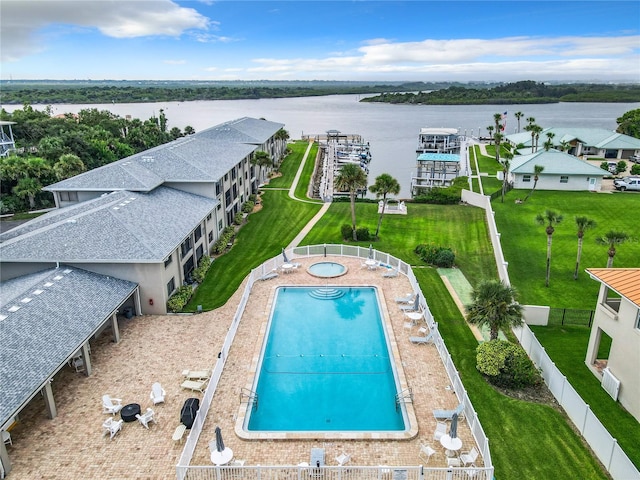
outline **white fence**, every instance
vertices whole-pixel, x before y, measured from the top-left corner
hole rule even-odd
[[[201,403],[200,409],[188,436],[176,469],[177,480],[224,480],[229,478],[258,479],[269,479],[283,478],[284,472],[291,475],[284,478],[306,478],[315,472],[318,478],[330,480],[342,480],[369,479],[394,480],[398,478],[409,480],[419,480],[428,479],[439,480],[468,478],[473,474],[475,479],[483,479],[490,480],[493,476],[493,469],[489,447],[489,443],[444,342],[437,329],[437,324],[427,305],[424,294],[420,294],[420,304],[425,314],[425,320],[434,333],[433,338],[459,402],[464,404],[464,413],[483,459],[484,467],[446,468],[428,468],[420,466],[395,467],[361,467],[349,465],[349,470],[335,467],[310,468],[261,466],[239,467],[189,466],[222,372],[225,362],[254,283],[266,274],[281,266],[282,256],[278,255],[252,270],[238,307],[220,353]],[[339,256],[355,257],[364,259],[369,257],[369,249],[357,246],[326,244],[296,247],[285,252],[289,258]],[[410,266],[394,256],[374,250],[374,258],[380,263],[391,266],[407,276],[414,292],[422,292]]]
[[[640,480],[640,473],[619,445],[597,418],[560,371],[553,362],[528,326],[525,324],[520,328],[512,330],[535,365],[542,370],[543,379],[554,396],[612,477],[617,480]],[[510,284],[507,268],[508,264],[504,258],[500,242],[500,234],[497,229],[489,197],[463,190],[462,195],[462,200],[470,204],[485,209],[488,227],[500,279],[507,284]]]

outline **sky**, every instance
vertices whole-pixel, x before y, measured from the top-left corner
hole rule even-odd
[[[345,80],[368,81],[556,81],[640,82],[640,1],[620,1],[428,1],[295,1],[189,0],[1,0],[0,5],[0,79],[113,80]]]

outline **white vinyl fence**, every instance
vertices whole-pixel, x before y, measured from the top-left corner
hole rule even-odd
[[[542,370],[543,379],[552,393],[606,469],[615,480],[640,480],[640,473],[612,436],[592,412],[590,408],[578,394],[553,362],[528,326],[524,325],[513,330],[523,348],[536,366]],[[462,194],[462,200],[472,205],[485,209],[488,227],[500,279],[510,286],[509,276],[507,270],[508,262],[505,261],[500,242],[500,236],[495,221],[495,213],[492,209],[489,197],[464,190]]]
[[[446,468],[429,468],[420,466],[386,467],[361,467],[350,465],[348,469],[336,467],[322,467],[318,469],[307,467],[276,466],[216,467],[211,465],[191,467],[190,463],[222,372],[225,362],[254,283],[265,275],[282,265],[282,254],[268,260],[251,272],[243,294],[213,371],[212,376],[203,397],[200,408],[186,441],[176,469],[177,480],[223,480],[235,478],[268,480],[280,478],[304,478],[313,477],[331,480],[379,479],[384,480],[404,479],[409,480],[454,480],[471,478],[482,480],[491,480],[493,476],[493,469],[488,441],[444,342],[437,329],[437,324],[429,309],[410,265],[390,255],[374,250],[374,258],[381,264],[389,265],[408,277],[414,292],[420,292],[420,304],[425,313],[425,320],[434,333],[434,342],[443,362],[454,391],[460,403],[464,403],[464,413],[483,459],[484,467]],[[285,252],[289,259],[308,257],[343,256],[367,259],[370,249],[356,246],[325,244],[319,245],[296,247]]]

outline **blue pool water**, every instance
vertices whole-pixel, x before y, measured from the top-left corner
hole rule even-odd
[[[347,271],[347,267],[339,263],[333,262],[318,262],[309,266],[308,270],[311,275],[318,277],[329,278],[344,275]]]
[[[258,370],[259,376],[253,386],[258,395],[258,408],[249,408],[246,429],[250,431],[403,431],[405,427],[402,408],[396,409],[395,398],[397,388],[378,302],[376,290],[370,287],[311,288],[307,287],[281,287],[277,291]]]

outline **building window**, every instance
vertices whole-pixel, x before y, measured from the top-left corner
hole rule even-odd
[[[168,296],[171,296],[175,289],[175,279],[173,276],[170,281],[167,284],[167,292]]]
[[[234,167],[231,171],[231,176],[232,180],[235,180],[236,178],[236,170]]]
[[[225,205],[228,206],[230,205],[232,201],[231,190],[227,190],[225,193]]]
[[[219,220],[218,225],[218,229],[220,232],[223,228],[223,220]]]
[[[531,175],[523,175],[522,181],[525,182],[530,182],[531,180]]]
[[[200,224],[195,230],[195,242],[198,242],[202,235],[202,227]]]
[[[209,221],[210,221],[212,217],[212,216],[211,212],[210,214],[208,214],[206,218],[208,222]]]
[[[569,177],[565,175],[564,175],[560,177],[560,183],[568,183],[568,181]]]
[[[222,208],[222,205],[220,204],[217,205],[217,209],[219,212]]]
[[[228,181],[229,177],[229,175],[227,174],[225,174],[224,179],[225,182]]]
[[[191,237],[189,237],[182,243],[181,248],[181,252],[183,259],[187,254],[187,253],[191,251],[192,247]]]
[[[210,231],[208,235],[208,239],[209,243],[212,243],[213,241],[213,231]]]
[[[222,190],[222,182],[220,181],[219,180],[216,184],[216,196],[219,196],[221,194]]]
[[[77,192],[60,192],[60,200],[63,201],[70,201],[77,202],[78,200],[78,196]]]
[[[638,329],[640,329],[640,310],[638,310],[636,318],[635,328]]]
[[[172,253],[164,262],[164,267],[167,268],[172,262]]]

